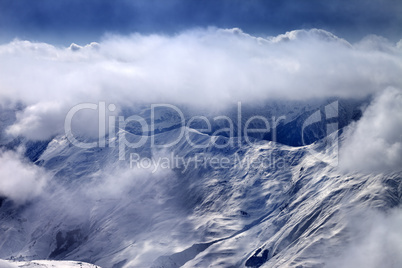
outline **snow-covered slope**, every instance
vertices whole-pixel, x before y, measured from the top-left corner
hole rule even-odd
[[[3,268],[18,268],[22,267],[29,268],[101,268],[98,266],[82,262],[68,261],[54,261],[44,260],[24,261],[20,262],[16,261],[10,261],[0,260],[0,267]]]
[[[345,173],[336,168],[338,144],[332,142],[333,135],[307,146],[293,147],[265,140],[258,140],[251,144],[242,139],[240,143],[233,141],[233,145],[220,149],[213,145],[197,148],[184,139],[168,149],[151,148],[150,139],[138,149],[127,148],[124,161],[119,160],[119,147],[84,149],[71,145],[64,135],[55,136],[41,151],[34,163],[52,177],[41,195],[19,206],[9,199],[3,199],[0,209],[0,257],[4,259],[17,259],[21,260],[43,259],[83,261],[105,267],[324,267],[338,267],[336,257],[344,256],[350,245],[357,245],[375,229],[372,215],[386,215],[394,223],[394,214],[398,215],[402,194],[401,174],[396,172],[375,174]],[[212,139],[218,144],[231,143],[233,138],[204,134],[187,127],[170,128],[170,124],[154,135],[156,144],[167,144],[182,131],[195,145],[205,145]],[[399,264],[400,256],[391,252],[388,258]],[[127,139],[137,139],[136,135],[124,131]],[[351,263],[345,262],[342,267],[354,267]],[[392,247],[394,242],[390,239],[384,242]],[[371,267],[376,267],[378,259],[374,259]]]

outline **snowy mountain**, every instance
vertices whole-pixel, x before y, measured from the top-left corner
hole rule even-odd
[[[179,268],[207,267],[238,268],[402,268],[402,1],[390,0],[354,1],[326,1],[264,0],[242,1],[218,0],[190,1],[180,0],[140,1],[2,0],[0,4],[0,268],[74,268]]]
[[[81,262],[67,261],[52,261],[46,260],[24,261],[10,261],[0,260],[0,267],[5,268],[17,268],[21,267],[32,268],[82,268],[100,268],[97,266]]]
[[[116,136],[106,136],[106,147],[82,148],[73,145],[65,135],[58,135],[49,140],[34,142],[22,137],[12,140],[2,139],[2,161],[8,161],[17,167],[13,176],[23,167],[37,174],[30,188],[36,189],[27,200],[4,196],[0,203],[0,258],[20,262],[9,264],[19,267],[93,267],[88,264],[45,261],[30,261],[36,259],[81,261],[104,267],[325,267],[399,267],[402,262],[399,252],[401,235],[398,225],[401,221],[402,173],[397,170],[377,173],[347,172],[338,167],[338,151],[347,138],[346,134],[361,115],[360,109],[365,101],[339,101],[337,120],[340,129],[326,132],[326,124],[314,119],[302,138],[309,142],[301,147],[303,140],[292,133],[303,132],[303,123],[314,114],[327,112],[332,102],[327,100],[308,106],[281,103],[266,105],[264,110],[245,107],[243,120],[236,120],[237,111],[229,111],[227,116],[233,120],[235,129],[244,128],[249,117],[259,114],[269,118],[283,114],[288,117],[278,127],[277,142],[272,141],[272,133],[252,136],[248,141],[244,135],[231,136],[227,130],[215,136],[216,130],[229,126],[216,120],[209,131],[199,131],[203,126],[200,120],[188,126],[181,125],[177,115],[162,109],[156,116],[155,132],[146,134],[146,142],[138,148],[123,148],[110,145],[124,137],[128,142],[138,142],[138,124],[129,125],[124,129],[116,128]],[[150,113],[146,107],[137,113],[149,121]],[[2,122],[3,131],[13,122],[8,115]],[[167,148],[152,146],[152,142],[157,145],[175,143]],[[80,137],[82,142],[93,142],[92,138]],[[212,121],[215,114],[206,116]],[[194,114],[186,114],[186,121]],[[37,183],[44,184],[36,190]],[[253,128],[261,126],[256,123]]]

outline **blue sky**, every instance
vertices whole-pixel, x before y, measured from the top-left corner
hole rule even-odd
[[[196,1],[166,0],[141,0],[137,1],[119,0],[110,1],[100,0],[0,0],[0,42],[5,43],[15,38],[47,42],[66,45],[72,42],[84,44],[93,41],[97,41],[106,33],[113,33],[126,34],[134,32],[147,33],[160,33],[173,34],[190,28],[213,26],[223,28],[229,28],[238,27],[249,33],[262,36],[269,35],[275,35],[296,29],[307,28],[319,28],[327,30],[350,41],[356,41],[369,34],[381,35],[393,41],[397,41],[402,38],[402,0],[339,0],[333,1],[311,0],[240,0],[200,0]]]

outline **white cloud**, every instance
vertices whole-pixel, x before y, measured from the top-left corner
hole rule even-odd
[[[49,179],[49,175],[40,167],[26,161],[22,158],[19,152],[11,151],[0,152],[0,196],[10,198],[18,204],[24,203],[40,195]]]
[[[21,112],[17,113],[17,122],[11,126],[7,130],[6,128],[6,133],[16,136],[20,135],[25,136],[31,139],[46,139],[52,136],[62,132],[59,121],[66,114],[60,110],[61,108],[59,103],[40,102],[40,103],[29,106]]]
[[[101,172],[97,173],[92,176],[93,183],[88,191],[88,195],[95,200],[106,197],[111,198],[127,198],[127,196],[135,193],[135,196],[139,196],[149,185],[154,185],[156,189],[158,184],[162,185],[167,181],[171,181],[175,176],[170,168],[160,168],[150,162],[145,165],[151,165],[147,168],[134,165],[130,168],[126,167],[111,168],[107,168]]]
[[[352,231],[351,243],[344,248],[342,254],[334,258],[327,263],[328,268],[342,267],[346,268],[363,267],[369,268],[384,267],[402,267],[402,256],[400,253],[402,250],[402,232],[400,227],[402,223],[402,214],[400,210],[394,210],[388,214],[384,214],[377,212],[366,215],[360,215],[359,220],[359,224],[352,226],[351,233]]]
[[[0,104],[22,102],[27,106],[27,112],[22,112],[11,133],[15,134],[32,133],[29,138],[47,138],[63,127],[64,116],[71,107],[79,103],[105,101],[119,105],[133,106],[139,103],[174,103],[220,107],[239,101],[245,102],[262,101],[273,98],[302,99],[333,96],[338,97],[360,97],[380,91],[388,86],[401,87],[402,58],[399,47],[379,37],[375,46],[353,45],[323,30],[294,31],[275,37],[262,38],[249,35],[238,29],[216,29],[212,28],[187,31],[174,36],[152,35],[106,36],[102,42],[80,47],[74,44],[67,48],[56,47],[48,44],[16,41],[0,46]],[[52,121],[51,126],[43,127],[47,120]]]
[[[402,91],[392,88],[390,88],[378,96],[364,112],[363,116],[346,134],[346,139],[340,150],[340,156],[339,160],[341,168],[347,171],[381,172],[401,170],[402,156]]]

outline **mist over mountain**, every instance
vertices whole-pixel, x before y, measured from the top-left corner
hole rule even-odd
[[[1,174],[2,178],[2,200],[1,210],[3,242],[1,246],[2,258],[23,261],[34,259],[77,260],[96,264],[102,267],[205,267],[209,266],[260,267],[340,267],[354,267],[362,265],[382,266],[386,257],[390,267],[401,262],[398,256],[401,190],[401,174],[396,165],[391,170],[364,168],[356,164],[356,170],[350,171],[350,161],[343,167],[341,156],[349,150],[345,145],[351,142],[371,113],[388,94],[392,97],[386,106],[398,114],[401,94],[396,91],[387,91],[375,102],[336,102],[339,113],[337,120],[346,122],[344,128],[321,136],[326,129],[319,125],[310,125],[306,131],[311,145],[290,146],[265,139],[266,135],[247,137],[243,134],[231,137],[225,130],[229,121],[213,126],[223,135],[199,132],[206,120],[187,126],[182,126],[177,114],[168,107],[155,108],[155,133],[150,133],[145,143],[136,148],[113,146],[111,140],[119,140],[121,135],[130,143],[138,143],[138,125],[128,125],[125,130],[115,128],[116,137],[105,136],[106,147],[81,148],[72,144],[64,133],[46,141],[31,141],[26,138],[14,139],[3,145]],[[328,107],[336,107],[329,100],[297,110],[282,126],[284,132],[289,125],[297,127],[301,118],[311,117],[322,110],[330,114]],[[265,105],[265,112],[242,107],[243,120],[240,124],[243,131],[245,121],[256,114],[271,116],[273,106]],[[146,106],[137,113],[148,121],[149,110]],[[364,104],[368,105],[357,119],[352,116]],[[262,127],[256,119],[250,130]],[[236,121],[237,113],[228,112],[228,117]],[[97,139],[80,137],[87,144]],[[391,250],[386,252],[380,246],[381,242]],[[25,180],[8,179],[23,175]],[[157,147],[167,144],[173,144],[167,148]],[[277,138],[287,140],[277,132]],[[29,187],[28,179],[35,183]],[[39,181],[45,185],[38,189]],[[397,147],[399,140],[390,147]],[[366,260],[369,253],[372,259]],[[352,159],[361,162],[361,158]]]
[[[255,1],[234,6],[226,1],[206,2],[202,7],[194,2],[169,1],[157,6],[155,1],[130,3],[118,0],[113,4],[91,1],[78,7],[78,2],[4,2],[0,3],[0,172],[0,267],[89,267],[116,268],[149,267],[292,267],[297,268],[330,267],[402,267],[402,221],[402,44],[399,28],[401,4],[391,1],[353,2],[347,7],[340,2],[303,4],[289,0],[279,3]],[[161,21],[149,21],[157,14]]]

